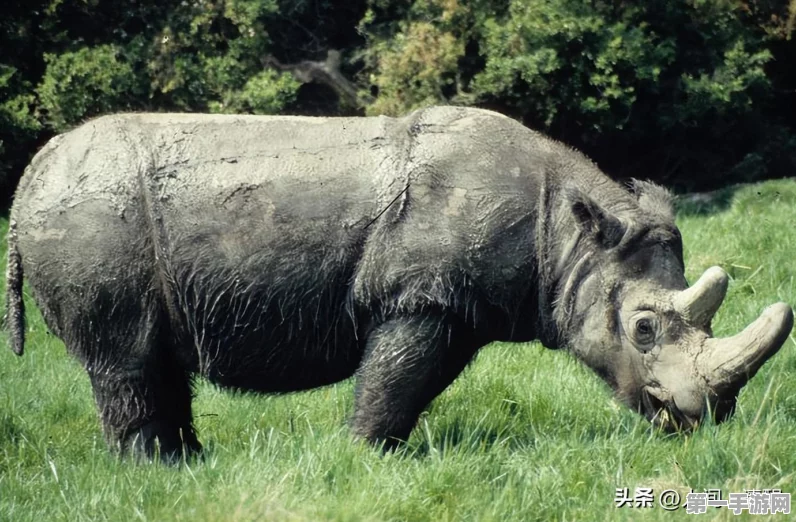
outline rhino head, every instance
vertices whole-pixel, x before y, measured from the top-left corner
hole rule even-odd
[[[635,186],[637,202],[635,212],[611,214],[582,193],[569,197],[578,231],[570,262],[559,288],[557,314],[569,347],[573,353],[601,376],[613,389],[618,399],[647,418],[654,424],[668,431],[693,429],[709,414],[719,423],[732,416],[740,389],[785,342],[793,326],[792,308],[783,302],[769,306],[755,321],[738,334],[727,338],[714,338],[710,324],[726,294],[729,277],[720,267],[710,268],[689,288],[685,279],[681,240],[667,192],[657,186],[637,182]]]

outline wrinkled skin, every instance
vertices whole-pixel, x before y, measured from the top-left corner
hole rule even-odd
[[[21,355],[24,343],[23,272],[48,325],[87,369],[108,443],[120,451],[170,458],[201,449],[192,425],[190,380],[197,375],[227,387],[264,392],[287,392],[323,386],[357,375],[352,429],[357,436],[389,446],[407,438],[421,410],[457,377],[482,346],[492,341],[541,341],[550,348],[567,347],[608,382],[620,400],[665,428],[691,427],[711,409],[723,418],[731,412],[738,390],[782,344],[793,321],[789,306],[777,305],[719,357],[709,324],[727,286],[719,271],[686,292],[681,244],[667,192],[643,181],[626,188],[609,180],[585,156],[497,114],[475,109],[442,107],[418,111],[403,118],[312,118],[144,114],[101,117],[52,140],[34,159],[20,183],[10,217],[7,304],[12,347]]]

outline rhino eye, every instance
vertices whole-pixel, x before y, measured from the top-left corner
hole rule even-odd
[[[637,334],[639,337],[643,336],[647,336],[651,334],[653,330],[652,329],[652,324],[650,320],[646,319],[642,319],[637,322],[636,326]]]
[[[657,320],[653,315],[645,316],[647,315],[636,318],[633,322],[632,334],[634,342],[644,351],[648,351],[655,342],[657,335]]]

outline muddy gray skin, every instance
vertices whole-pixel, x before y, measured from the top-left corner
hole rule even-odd
[[[13,349],[22,354],[24,332],[21,287],[23,272],[48,325],[88,371],[106,437],[114,449],[173,457],[200,448],[191,420],[191,379],[200,375],[221,386],[263,392],[288,392],[315,388],[356,376],[356,397],[352,425],[355,435],[389,446],[407,438],[423,408],[458,376],[480,348],[491,341],[541,341],[549,348],[566,347],[607,381],[621,401],[667,429],[690,428],[712,410],[721,420],[731,413],[739,389],[783,343],[792,325],[792,309],[783,303],[772,306],[743,333],[729,339],[712,339],[709,322],[725,295],[727,276],[713,268],[689,290],[684,276],[682,247],[668,194],[656,185],[637,181],[628,188],[611,181],[581,154],[495,113],[475,109],[443,107],[417,111],[403,118],[331,118],[142,114],[100,117],[52,140],[34,159],[19,185],[10,218],[7,311]]]

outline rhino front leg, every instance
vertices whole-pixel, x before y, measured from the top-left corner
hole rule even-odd
[[[354,434],[376,444],[384,444],[385,449],[390,449],[407,439],[424,407],[450,385],[472,359],[480,344],[470,328],[443,315],[424,315],[391,319],[375,327],[368,336],[364,359],[358,372],[353,423]]]

